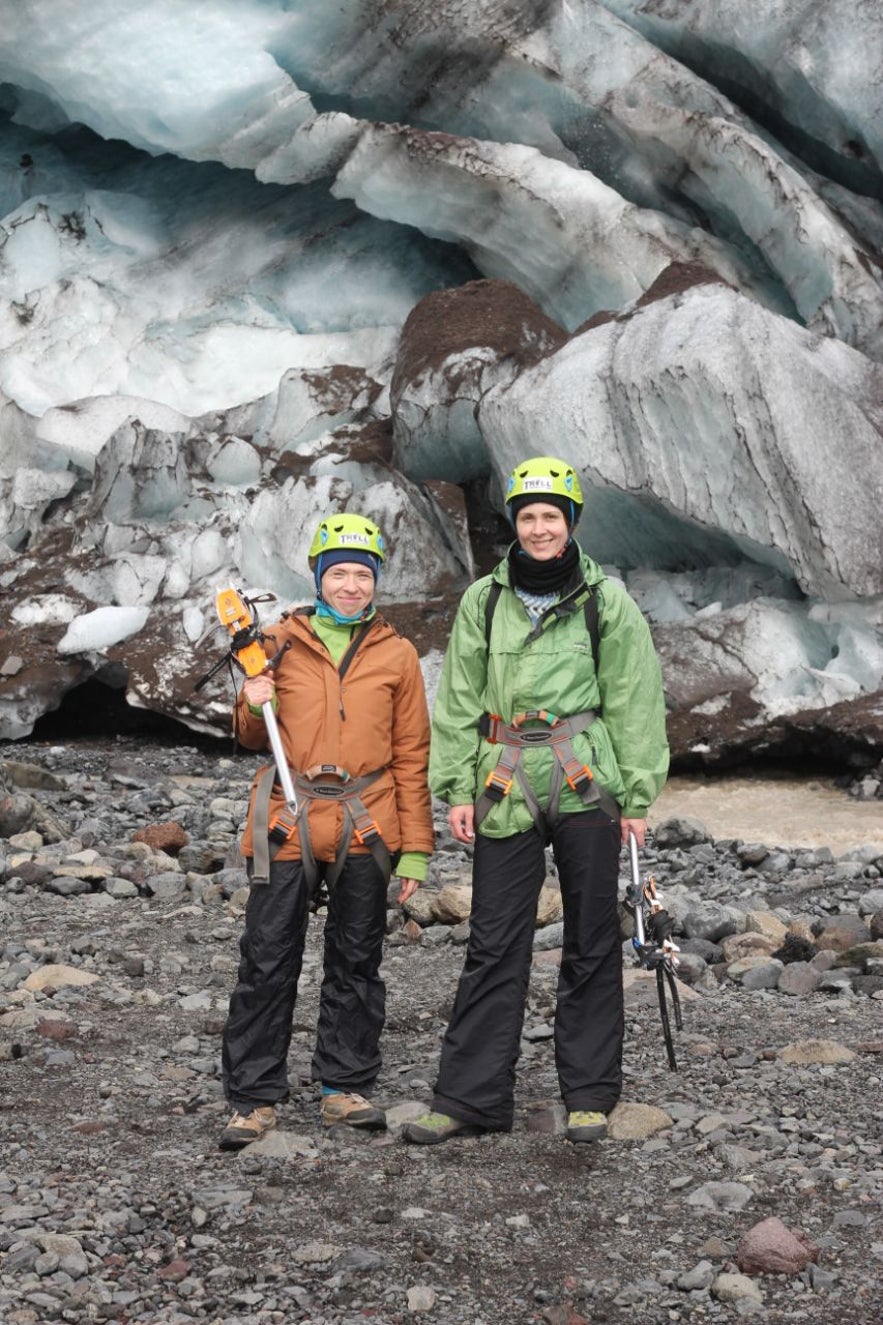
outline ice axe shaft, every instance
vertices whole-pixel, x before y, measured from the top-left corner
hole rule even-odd
[[[632,943],[638,963],[646,969],[655,970],[659,1008],[668,1063],[671,1070],[676,1072],[677,1068],[666,997],[666,983],[671,996],[677,1030],[683,1029],[680,1002],[674,971],[677,961],[677,949],[671,939],[671,922],[667,913],[662,910],[661,897],[651,874],[645,887],[641,882],[638,855],[638,845],[634,833],[630,830],[628,843],[631,871],[631,883],[626,892],[626,903],[634,913],[635,934]],[[652,935],[649,943],[647,936],[648,924]],[[644,911],[645,905],[647,909],[646,925]]]
[[[265,722],[269,742],[275,761],[279,782],[288,807],[293,813],[297,812],[298,802],[290,772],[272,702],[267,700],[261,707]]]
[[[273,666],[273,660],[269,660],[264,650],[256,616],[244,595],[233,587],[218,591],[216,606],[221,623],[232,633],[231,655],[242,672],[249,678],[263,674]],[[297,812],[298,802],[272,702],[268,700],[261,705],[269,743],[273,755],[279,782],[288,807],[293,813]]]
[[[642,886],[640,876],[637,841],[634,832],[629,831],[629,852],[632,883],[630,897],[631,903],[634,907],[635,935],[636,944],[643,947],[646,941],[646,936],[643,917],[642,894]]]

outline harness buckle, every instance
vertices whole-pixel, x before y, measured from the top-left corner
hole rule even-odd
[[[485,712],[480,716],[478,725],[479,733],[491,744],[500,743],[502,738],[501,733],[505,726],[502,716]]]
[[[367,812],[353,820],[353,833],[357,841],[370,849],[381,837],[379,827]]]
[[[496,768],[488,774],[485,784],[485,794],[496,803],[500,802],[510,793],[513,783],[513,776],[503,777]]]
[[[284,843],[294,836],[296,829],[296,823],[285,817],[285,811],[281,810],[270,822],[268,830],[268,838],[280,844]]]
[[[581,796],[588,790],[590,785],[594,780],[593,773],[587,764],[578,764],[576,760],[570,760],[564,767],[564,773],[567,783],[576,794]]]

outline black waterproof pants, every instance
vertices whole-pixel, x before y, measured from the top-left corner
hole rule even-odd
[[[222,1073],[225,1098],[241,1112],[288,1098],[287,1058],[309,914],[310,892],[300,860],[272,863],[268,884],[252,884],[246,911],[237,984],[231,997],[222,1050]],[[330,895],[324,934],[324,968],[315,1052],[312,1063],[312,1079],[347,1090],[366,1091],[373,1083],[381,1067],[379,1044],[385,1016],[385,986],[379,975],[385,930],[387,881],[371,855],[350,855]]]
[[[514,1113],[515,1066],[519,1055],[525,1003],[529,982],[538,895],[545,878],[544,842],[536,830],[502,839],[476,838],[473,865],[473,893],[469,944],[451,1018],[444,1038],[433,1109],[494,1130],[511,1130]],[[555,1055],[560,1088],[566,1109],[609,1111],[620,1098],[624,1024],[621,945],[619,936],[617,898],[620,837],[618,825],[599,809],[561,816],[550,837],[559,874],[564,914],[564,933],[555,1022]]]

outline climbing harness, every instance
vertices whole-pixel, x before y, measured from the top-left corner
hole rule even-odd
[[[647,970],[655,970],[660,1012],[669,1066],[672,1071],[677,1070],[666,996],[666,982],[670,991],[676,1028],[679,1032],[683,1027],[680,1001],[675,973],[678,962],[677,954],[679,949],[672,939],[674,924],[671,917],[662,905],[662,897],[651,874],[642,885],[639,871],[637,842],[634,833],[629,833],[629,850],[632,882],[626,889],[625,903],[634,912],[635,932],[632,943],[636,956],[636,964]]]
[[[384,773],[383,767],[356,778],[334,764],[318,764],[301,773],[289,767],[272,703],[266,701],[261,707],[275,764],[262,769],[256,784],[254,807],[254,853],[250,875],[252,884],[267,883],[270,863],[284,843],[298,832],[303,869],[310,889],[318,900],[321,882],[329,892],[342,871],[352,839],[368,849],[387,879],[391,875],[392,859],[376,823],[362,801],[360,795]],[[194,687],[198,690],[230,660],[249,678],[274,669],[291,642],[287,641],[274,656],[267,658],[255,603],[274,600],[273,594],[250,599],[231,587],[218,593],[216,602],[219,619],[232,635],[230,650]],[[332,801],[343,806],[344,826],[335,861],[325,868],[323,880],[313,853],[309,831],[309,804],[318,801]],[[360,645],[379,618],[370,619],[354,637],[336,670],[343,679]],[[270,802],[275,786],[280,786],[285,804],[270,817]],[[314,608],[297,609],[295,615],[311,616]]]
[[[517,780],[537,828],[545,837],[558,816],[557,805],[564,780],[589,808],[599,806],[617,822],[620,814],[619,806],[612,796],[595,782],[591,769],[577,758],[571,743],[572,737],[587,729],[599,715],[595,709],[561,719],[547,710],[535,710],[516,715],[508,725],[500,715],[485,713],[479,719],[479,732],[490,744],[503,744],[506,748],[486,780],[484,789],[476,801],[476,825],[480,824],[495,804],[503,800]],[[583,583],[564,599],[547,610],[535,625],[526,642],[530,642],[556,621],[582,608],[591,642],[593,661],[597,671],[600,642],[599,610],[595,587]],[[521,749],[538,746],[550,746],[555,756],[548,806],[543,810],[519,762]],[[491,584],[485,603],[485,637],[489,649],[494,613],[504,585],[496,579]],[[525,727],[526,723],[543,723],[544,727]]]
[[[250,599],[235,588],[229,587],[218,592],[216,599],[217,612],[222,626],[226,627],[232,636],[228,653],[194,685],[194,689],[198,691],[226,664],[235,664],[246,677],[254,677],[274,669],[288,646],[287,642],[274,656],[268,658],[263,646],[264,635],[261,631],[256,603],[275,600],[275,595],[267,594]],[[266,726],[269,743],[275,760],[277,776],[289,811],[296,816],[298,809],[297,798],[281,739],[272,702],[266,701],[261,707]]]
[[[571,742],[573,737],[588,728],[597,718],[593,709],[562,719],[547,710],[534,710],[516,715],[510,724],[498,715],[486,713],[479,718],[479,733],[491,744],[502,744],[504,749],[494,769],[488,774],[484,788],[476,802],[476,826],[480,824],[492,808],[508,796],[516,779],[538,829],[545,836],[558,817],[558,803],[564,780],[588,808],[602,807],[614,820],[618,820],[620,811],[616,802],[595,780],[589,766],[577,758]],[[548,805],[542,808],[519,761],[523,748],[550,747],[555,757],[552,772]]]
[[[270,817],[270,800],[276,780],[274,767],[270,766],[263,771],[257,783],[254,805],[254,850],[252,882],[259,883],[268,879],[270,862],[284,843],[298,832],[304,874],[311,891],[316,891],[320,881],[320,871],[312,850],[309,829],[309,803],[317,801],[331,801],[342,806],[344,822],[342,834],[335,861],[324,870],[324,886],[330,893],[342,870],[353,838],[369,850],[386,879],[391,875],[392,861],[377,824],[361,800],[361,794],[386,771],[382,768],[354,779],[343,767],[322,763],[294,776],[294,785],[301,798],[299,806],[292,812],[289,804]]]

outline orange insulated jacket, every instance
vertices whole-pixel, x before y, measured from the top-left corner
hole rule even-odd
[[[379,615],[372,620],[343,677],[325,646],[312,629],[309,615],[293,614],[265,630],[267,655],[272,656],[287,644],[274,675],[278,701],[277,724],[291,768],[302,775],[318,764],[338,765],[355,778],[383,769],[381,776],[363,791],[361,799],[377,824],[389,852],[433,852],[433,824],[427,778],[430,731],[424,685],[415,647]],[[316,860],[334,861],[342,835],[344,810],[339,803],[311,800],[308,807],[310,844]],[[240,744],[253,751],[268,748],[264,717],[253,714],[241,692],[233,719]],[[263,770],[259,770],[253,783],[248,817],[240,848],[245,858],[254,855],[253,819],[256,784]],[[279,847],[277,860],[298,858],[302,855],[297,832]],[[285,803],[277,782],[270,805],[270,821]],[[368,850],[354,839],[348,851],[361,854]]]

